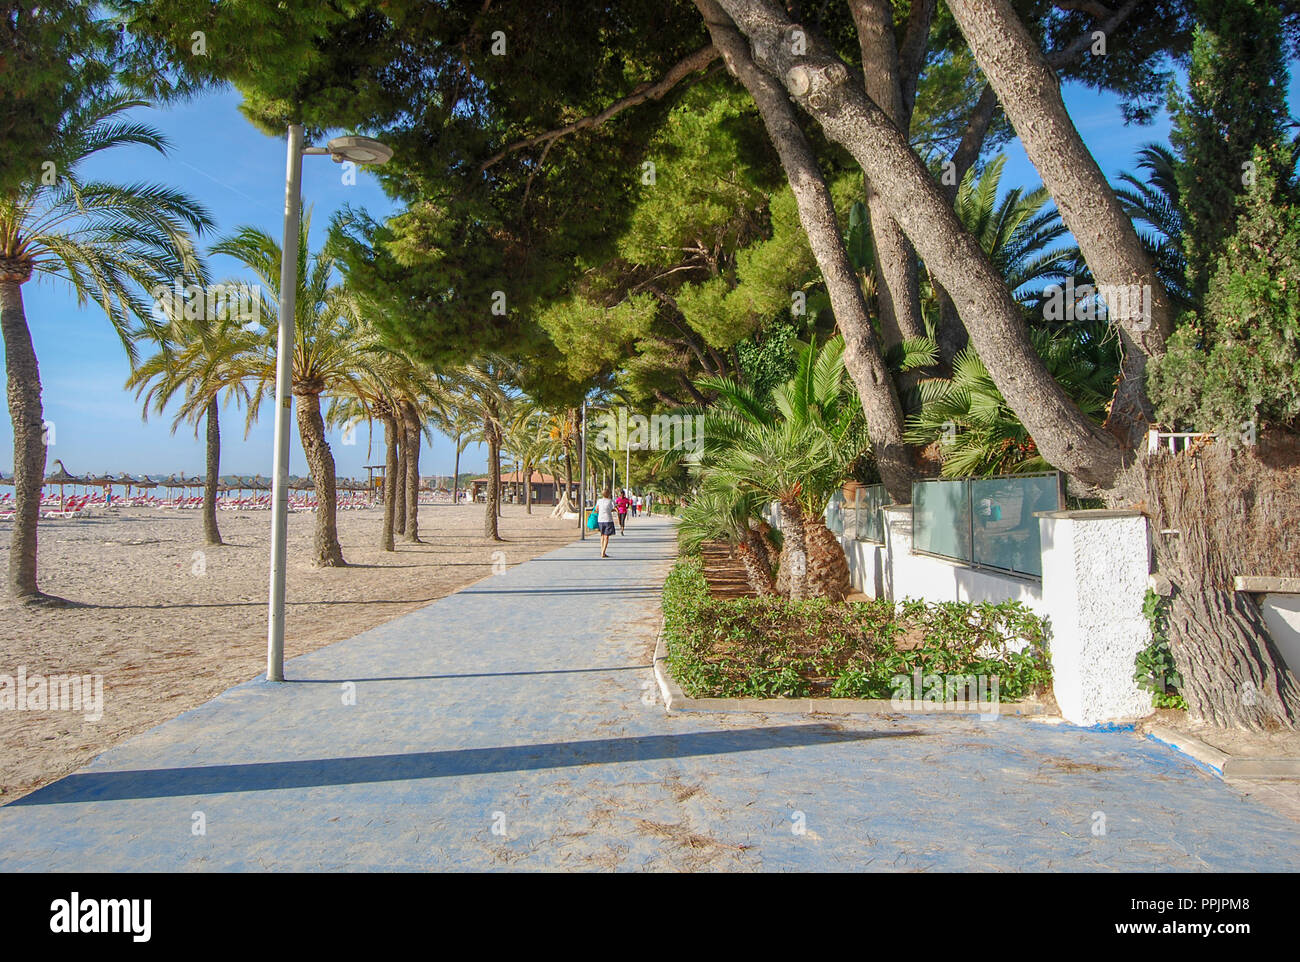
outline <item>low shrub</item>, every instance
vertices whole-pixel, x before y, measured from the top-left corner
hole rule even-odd
[[[714,599],[710,596],[699,559],[689,558],[677,563],[667,579],[663,593],[664,627],[668,666],[684,693],[691,697],[841,697],[888,699],[894,695],[896,676],[967,675],[998,677],[999,700],[1018,700],[1043,689],[1051,682],[1045,622],[1018,603],[986,604],[904,602],[896,606],[888,600],[838,602],[816,599],[794,602],[781,598]]]

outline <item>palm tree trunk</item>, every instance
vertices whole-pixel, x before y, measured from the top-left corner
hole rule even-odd
[[[404,426],[398,414],[396,420],[397,448],[397,464],[394,521],[393,526],[394,536],[404,534],[406,526],[406,477],[407,461],[406,457],[407,443]]]
[[[404,426],[406,474],[406,486],[405,495],[407,504],[404,540],[408,543],[420,543],[418,532],[419,486],[419,458],[421,443],[421,425],[418,411],[413,403],[404,399],[398,404]]]
[[[531,462],[524,464],[525,480],[525,484],[524,493],[526,505],[526,514],[532,514],[532,491],[531,476],[533,468]]]
[[[6,357],[8,403],[14,438],[14,476],[15,506],[8,571],[8,586],[11,597],[23,604],[45,600],[37,585],[37,548],[40,498],[45,470],[46,454],[38,363],[26,319],[20,285],[30,277],[30,269],[0,260],[0,318]]]
[[[905,137],[857,84],[849,81],[848,70],[822,39],[808,30],[806,55],[795,55],[783,36],[792,25],[782,8],[768,0],[717,0],[750,40],[768,79],[781,76],[795,101],[817,122],[830,140],[846,148],[872,177],[872,184],[927,266],[954,299],[973,344],[1005,399],[1035,440],[1047,461],[1087,483],[1109,488],[1118,481],[1124,458],[1118,439],[1093,424],[1052,377],[1030,341],[1020,308],[975,238],[963,228],[934,179]],[[695,0],[703,10],[714,0]]]
[[[313,563],[320,567],[337,567],[346,565],[337,534],[337,510],[335,464],[326,436],[318,394],[301,394],[297,407],[300,438],[313,480],[317,499],[314,554]]]
[[[781,502],[781,526],[783,538],[780,568],[788,577],[789,597],[792,601],[802,600],[808,597],[807,582],[808,567],[805,530],[802,512],[798,502],[792,498]]]
[[[484,427],[489,447],[488,469],[489,473],[487,499],[484,521],[484,536],[495,541],[504,540],[499,536],[497,507],[500,497],[500,440],[497,427],[490,417]]]
[[[452,493],[453,497],[453,505],[458,504],[458,492],[459,462],[461,451],[461,432],[457,432],[456,439],[456,446],[454,466],[454,473]]]
[[[206,418],[206,473],[203,500],[203,522],[205,543],[209,545],[223,545],[217,523],[216,510],[216,499],[219,480],[220,445],[219,412],[218,400],[214,394],[207,405]]]
[[[385,466],[383,499],[384,503],[384,514],[381,538],[381,549],[390,552],[395,550],[394,537],[395,514],[397,497],[398,429],[396,418],[386,410],[382,415],[385,434]]]
[[[851,578],[847,557],[839,540],[820,517],[805,518],[805,536],[808,554],[808,571],[809,593],[816,597],[826,597],[833,601],[841,601],[851,591]]]
[[[1109,304],[1112,319],[1122,332],[1126,357],[1112,410],[1111,426],[1132,448],[1138,445],[1153,414],[1144,388],[1145,360],[1164,354],[1166,336],[1173,331],[1173,311],[1151,259],[1108,181],[1079,135],[1063,103],[1058,79],[1008,0],[954,0],[949,5],[979,65],[996,92],[1029,157],[1055,201],[1062,220],[1074,236],[1099,286],[1107,289],[1149,291],[1150,316],[1142,316],[1142,296],[1123,298],[1125,304]]]
[[[765,547],[761,542],[761,535],[751,527],[748,540],[740,542],[735,546],[751,587],[755,594],[761,597],[775,595],[777,591]]]

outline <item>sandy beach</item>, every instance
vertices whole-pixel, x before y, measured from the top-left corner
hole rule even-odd
[[[109,747],[265,672],[270,512],[221,511],[217,517],[226,546],[204,547],[199,512],[126,507],[81,519],[40,522],[40,584],[45,591],[82,604],[77,608],[37,611],[0,606],[0,676],[100,675],[103,687],[103,715],[95,722],[69,710],[0,710],[0,803],[8,802],[82,766]],[[504,543],[482,537],[483,505],[422,505],[419,517],[422,545],[401,544],[390,554],[377,548],[382,511],[377,508],[339,512],[339,534],[349,568],[316,570],[307,563],[314,519],[311,513],[290,514],[286,658],[353,636],[478,580],[574,540],[578,522],[550,519],[550,507],[505,506],[500,528]],[[11,525],[0,522],[0,566],[7,566]]]

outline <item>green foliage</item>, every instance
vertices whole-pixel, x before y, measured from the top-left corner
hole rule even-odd
[[[1050,470],[1052,466],[1042,458],[1033,439],[1006,402],[974,350],[968,347],[954,359],[952,377],[923,379],[919,385],[921,411],[909,417],[904,438],[911,444],[924,445],[939,441],[944,477],[992,476],[1011,473]],[[1107,339],[1104,324],[1077,325],[1055,332],[1032,328],[1029,337],[1052,375],[1085,414],[1100,422],[1104,417],[1118,367],[1118,347],[1114,338]],[[910,363],[922,363],[926,355],[919,344],[908,348],[916,356]]]
[[[891,698],[896,675],[924,674],[997,676],[1000,699],[1019,700],[1044,689],[1050,682],[1046,627],[1041,620],[1018,603],[984,604],[906,602],[896,608],[889,600],[837,604],[820,599],[793,602],[778,598],[717,600],[710,597],[699,558],[686,558],[673,567],[663,591],[664,633],[670,671],[690,697],[818,697]]]
[[[1235,201],[1247,186],[1244,172],[1256,149],[1270,150],[1284,142],[1288,116],[1286,106],[1288,73],[1283,52],[1280,11],[1273,0],[1195,0],[1197,24],[1185,96],[1172,95],[1173,129],[1170,136],[1178,155],[1177,180],[1186,215],[1184,242],[1190,286],[1195,300],[1205,294],[1226,236],[1232,231]]]
[[[1186,703],[1179,690],[1184,682],[1177,670],[1167,636],[1167,601],[1149,588],[1144,598],[1143,613],[1150,626],[1152,634],[1152,643],[1136,655],[1134,679],[1142,689],[1152,692],[1153,708],[1165,708],[1186,709]]]
[[[1119,177],[1122,184],[1115,192],[1125,212],[1133,222],[1144,246],[1152,256],[1158,277],[1177,308],[1184,310],[1191,306],[1191,295],[1187,288],[1187,262],[1182,248],[1186,221],[1178,179],[1177,160],[1170,148],[1157,144],[1146,144],[1138,153],[1138,168],[1148,176],[1145,182],[1127,171]]]
[[[1242,213],[1219,258],[1200,315],[1189,314],[1169,342],[1167,355],[1150,365],[1149,390],[1161,419],[1171,424],[1222,433],[1230,439],[1240,438],[1247,422],[1295,427],[1300,417],[1300,283],[1300,205],[1276,173],[1286,160],[1257,153],[1258,177],[1255,187],[1243,196]]]

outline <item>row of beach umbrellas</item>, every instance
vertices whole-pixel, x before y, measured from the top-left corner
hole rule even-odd
[[[80,476],[69,473],[60,459],[53,462],[54,468],[44,479],[44,485],[59,485],[61,501],[64,487],[68,485],[90,488],[123,487],[127,489],[145,490],[157,488],[179,489],[202,488],[205,483],[205,478],[174,474],[167,476],[159,476],[103,473]],[[218,490],[222,492],[271,491],[271,479],[260,476],[223,475],[218,478]],[[336,489],[344,491],[368,491],[366,482],[346,478],[337,478]],[[290,476],[289,487],[294,490],[313,490],[315,482],[309,477]],[[0,471],[0,484],[13,485],[13,475]]]

